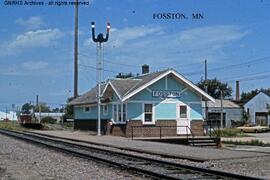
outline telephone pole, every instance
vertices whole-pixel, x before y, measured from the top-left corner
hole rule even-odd
[[[74,98],[78,96],[78,0],[75,0],[75,20],[74,37]]]
[[[207,67],[207,60],[204,61],[205,67],[205,85],[204,89],[205,87],[205,92],[208,93],[207,78],[208,78],[207,75],[207,70],[208,72]],[[206,99],[205,101],[205,119],[208,124],[208,103]],[[210,135],[211,137],[211,133],[212,129],[211,131],[212,127],[212,119],[210,122]]]
[[[223,91],[224,90],[220,89],[220,93],[221,95],[220,99],[221,105],[221,118],[220,127],[223,128]]]

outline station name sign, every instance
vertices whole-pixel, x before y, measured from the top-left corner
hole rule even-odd
[[[171,90],[153,90],[152,92],[152,96],[155,97],[171,98],[176,98],[181,96],[181,91]]]

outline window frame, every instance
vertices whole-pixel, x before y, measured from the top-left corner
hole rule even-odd
[[[84,106],[83,108],[83,112],[86,113],[91,113],[91,107],[89,106]],[[87,107],[89,110],[86,110]]]
[[[102,105],[103,115],[107,116],[109,111],[109,107],[108,104],[104,104],[106,105]],[[105,112],[105,107],[107,107],[107,110]]]
[[[127,115],[127,103],[113,103],[112,106],[112,118],[115,124],[126,124],[127,120],[128,122]],[[122,117],[124,117],[123,114],[124,114],[123,112],[123,108],[125,105],[125,119]],[[120,112],[121,121],[119,121],[119,114]],[[121,110],[119,112],[119,106]],[[116,106],[116,110],[115,108]]]
[[[149,103],[145,102],[147,103],[142,103],[142,123],[148,125],[150,125],[155,124],[156,120],[155,119],[155,104],[153,103]],[[145,105],[147,104],[151,104],[152,106],[152,121],[150,122],[145,122]]]
[[[179,118],[182,119],[187,119],[188,117],[188,109],[187,105],[179,105]],[[185,112],[185,117],[181,117],[181,107],[185,107],[186,109],[185,108],[186,114]]]

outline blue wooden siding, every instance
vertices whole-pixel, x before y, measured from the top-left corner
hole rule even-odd
[[[176,118],[176,104],[174,103],[159,103],[155,105],[155,119],[158,120],[175,120]]]
[[[165,77],[159,81],[148,87],[148,89],[143,90],[137,94],[132,97],[131,96],[131,100],[135,100],[154,101],[160,101],[165,100],[159,97],[153,97],[151,92],[148,90],[164,90],[166,85],[165,80],[166,82]],[[187,103],[192,101],[201,102],[201,96],[200,96],[194,92],[189,89],[185,91],[184,91],[180,98],[172,98]],[[168,77],[167,80],[167,84],[168,90],[178,90],[180,91],[186,88],[185,86],[184,86],[173,78],[172,77]]]
[[[128,119],[137,120],[142,120],[142,104],[140,103],[128,103],[127,106],[127,117]]]
[[[89,112],[85,112],[84,109],[84,107],[77,106],[76,108],[76,105],[74,111],[75,111],[74,115],[75,113],[75,119],[82,119],[80,120],[87,119],[85,120],[93,119],[97,119],[97,106],[91,107]],[[112,106],[110,105],[108,105],[108,115],[104,114],[103,109],[102,105],[101,107],[101,119],[111,119],[112,113]]]
[[[199,104],[192,104],[191,102],[190,107],[190,111],[191,119],[196,120],[202,120],[203,118],[202,111],[202,107],[201,103]]]
[[[167,90],[182,90],[186,88],[185,86],[171,77],[168,77],[167,80],[163,78],[159,81],[142,91],[130,98],[131,102],[127,103],[127,119],[138,120],[142,120],[142,101],[150,102],[155,104],[155,120],[169,120],[176,119],[176,103],[175,101],[182,102],[190,106],[190,111],[191,119],[202,119],[201,96],[195,93],[189,89],[183,92],[179,98],[171,98],[174,102],[170,103],[160,103],[165,99],[158,97],[153,97],[151,90],[165,90],[166,84],[166,80],[167,82]],[[91,107],[91,112],[84,112],[84,107],[75,107],[75,119],[97,119],[97,107]],[[101,108],[101,119],[112,119],[112,105],[109,105],[108,110],[108,115],[105,116],[103,113],[103,108]],[[120,102],[118,97],[114,92],[113,98],[113,102]]]

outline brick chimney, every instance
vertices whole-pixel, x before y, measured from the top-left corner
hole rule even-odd
[[[240,100],[240,91],[239,82],[237,79],[236,84],[236,95],[235,100],[238,101]]]
[[[149,73],[149,65],[145,64],[143,65],[142,66],[142,74],[146,74]]]

